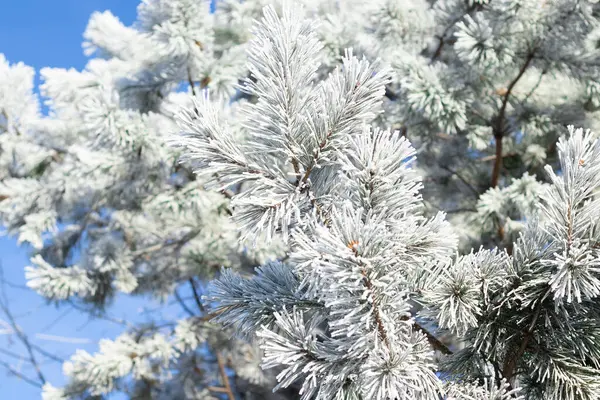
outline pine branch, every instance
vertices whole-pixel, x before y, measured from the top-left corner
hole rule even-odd
[[[549,67],[545,67],[540,74],[536,83],[525,96],[522,100],[520,100],[521,104],[525,104],[535,92],[539,87],[544,77],[548,71]]]
[[[234,395],[230,385],[229,379],[226,372],[225,367],[225,365],[223,357],[219,352],[216,352],[216,355],[219,369],[222,381],[223,381],[224,388],[229,400],[235,400],[235,395]]]
[[[453,27],[464,19],[466,16],[470,14],[481,6],[480,4],[474,3],[469,7],[467,8],[466,12],[461,15],[450,22],[450,23],[439,36],[435,36],[438,40],[438,44],[431,58],[430,64],[432,63],[440,57],[442,50],[446,43],[446,36]]]
[[[190,278],[188,281],[191,287],[194,299],[200,311],[204,313],[206,312],[206,308],[204,306],[201,301],[201,299],[197,291],[195,282],[193,278]]]
[[[545,294],[540,298],[531,323],[523,338],[520,339],[521,343],[518,349],[513,355],[509,355],[505,361],[502,370],[502,374],[505,379],[510,382],[512,381],[514,376],[516,367],[521,358],[525,353],[530,342],[533,336],[534,331],[543,306],[543,301],[549,292],[545,292]]]
[[[449,355],[453,354],[453,351],[446,345],[438,339],[434,335],[421,325],[415,321],[414,321],[413,325],[413,329],[417,330],[425,334],[431,346],[436,350],[440,351],[442,354]]]
[[[359,263],[361,266],[360,272],[363,277],[363,281],[367,289],[373,297],[373,310],[374,320],[380,337],[389,349],[391,347],[385,327],[382,320],[375,295],[374,287],[372,282],[369,277],[364,265],[359,260]],[[354,255],[358,260],[359,257],[357,247],[354,243],[348,246],[352,251]]]
[[[469,182],[460,174],[449,167],[442,165],[440,165],[440,169],[441,168],[451,173],[451,174],[456,176],[460,181],[464,183],[467,188],[477,197],[479,196],[479,191]]]
[[[146,256],[150,253],[153,253],[170,247],[175,246],[176,250],[181,248],[187,243],[197,237],[201,232],[197,230],[193,230],[186,234],[182,237],[178,239],[174,240],[168,240],[162,243],[158,243],[154,245],[141,249],[133,251],[131,254],[136,258]]]
[[[386,330],[383,324],[377,302],[375,298],[375,294],[374,287],[372,283],[367,274],[366,270],[363,267],[361,270],[361,274],[363,277],[365,286],[373,296],[373,310],[374,318],[379,334],[379,335],[389,349],[391,346],[389,340],[387,336]]]
[[[510,97],[515,86],[523,76],[534,57],[535,50],[529,51],[529,53],[517,76],[510,82],[504,95],[502,100],[502,104],[498,115],[496,116],[493,128],[493,133],[495,140],[495,156],[491,182],[491,187],[496,187],[498,184],[500,172],[502,165],[502,161],[503,157],[502,153],[503,143],[503,137],[505,133],[506,114],[506,110]]]
[[[188,83],[191,89],[192,93],[193,96],[196,97],[196,93],[195,86],[194,82],[191,76],[191,70],[189,66],[188,65],[187,71],[187,75]]]

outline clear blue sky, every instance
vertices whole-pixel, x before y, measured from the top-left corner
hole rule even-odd
[[[89,17],[93,11],[110,10],[128,25],[134,21],[139,0],[3,0],[0,13],[0,50],[11,63],[22,61],[38,70],[44,66],[82,69],[86,62],[81,46],[83,33]],[[48,304],[33,292],[17,287],[24,284],[24,266],[28,264],[27,249],[17,247],[14,239],[0,236],[0,259],[6,280],[17,286],[7,288],[12,310],[24,331],[28,333],[33,343],[67,359],[76,347],[80,347],[92,352],[97,348],[97,341],[103,337],[113,338],[123,330],[121,326],[104,321],[88,321],[87,317],[73,310],[67,311]],[[40,398],[39,390],[20,380],[6,374],[4,369],[0,366],[0,400],[27,400]],[[156,303],[147,299],[134,299],[122,298],[117,301],[110,311],[113,316],[130,319],[146,319],[148,314],[157,314],[149,311],[157,307]],[[56,385],[64,383],[60,364],[45,362],[42,369],[48,381]],[[0,349],[22,354],[23,350],[16,341],[10,341],[10,336],[0,334]],[[33,376],[32,371],[20,365],[18,361],[0,352],[0,361],[9,363],[29,376]],[[78,344],[58,342],[42,335],[65,336],[71,338],[87,339],[89,342]],[[174,311],[162,310],[169,313]]]
[[[45,66],[58,67],[73,67],[80,69],[85,65],[86,59],[81,49],[82,36],[90,15],[94,11],[110,10],[122,20],[127,25],[131,24],[135,19],[138,0],[18,0],[14,1],[2,1],[0,17],[0,52],[4,53],[11,62],[22,61],[38,69]]]

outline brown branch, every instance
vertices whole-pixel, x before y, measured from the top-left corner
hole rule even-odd
[[[498,185],[500,169],[502,168],[503,162],[502,152],[503,146],[503,134],[499,133],[494,133],[495,143],[495,152],[494,163],[492,173],[491,183],[491,187],[495,187]]]
[[[228,199],[232,199],[234,195],[234,194],[231,190],[223,189],[220,192],[222,195]]]
[[[207,389],[210,391],[220,393],[227,393],[227,389],[223,387],[209,386]]]
[[[307,182],[310,175],[314,167],[318,163],[320,155],[321,150],[326,146],[328,140],[332,133],[331,129],[326,136],[326,138],[319,144],[318,148],[313,156],[313,162],[309,165],[304,174],[302,177],[303,178],[296,183],[298,187]]]
[[[8,319],[11,326],[14,332],[24,346],[28,354],[30,362],[32,365],[37,375],[38,379],[42,384],[46,383],[45,377],[42,373],[38,362],[34,354],[32,346],[28,338],[17,324],[15,320],[7,306],[4,302],[0,302],[0,307]]]
[[[521,339],[521,343],[517,351],[506,359],[504,363],[502,372],[505,379],[510,382],[514,375],[519,360],[525,353],[530,342],[533,337],[533,333],[543,307],[543,302],[552,289],[547,289],[542,296],[538,299],[538,303],[531,323],[523,338]],[[569,256],[573,240],[573,234],[574,224],[572,211],[573,205],[569,200],[567,211],[567,244],[565,254]]]
[[[220,373],[223,383],[225,392],[223,392],[227,394],[229,400],[235,400],[235,397],[232,391],[227,374],[225,368],[225,364],[223,358],[223,356],[218,352],[216,352],[217,361],[219,368]]]
[[[176,288],[174,291],[174,296],[176,300],[187,314],[192,317],[196,316],[196,315],[187,305],[181,297],[178,292]]]
[[[222,355],[217,351],[215,351],[220,375],[223,382],[223,387],[216,387],[212,386],[208,388],[211,391],[216,392],[223,393],[227,394],[229,400],[235,400],[235,396],[233,393],[225,368],[225,363]],[[192,289],[194,299],[198,307],[201,311],[205,313],[200,319],[203,321],[209,321],[218,315],[221,312],[206,314],[206,309],[202,303],[199,295],[196,288],[193,278],[190,278],[188,281]],[[186,308],[191,315],[195,315],[188,309],[186,305]]]
[[[189,282],[192,289],[194,299],[199,309],[204,313],[207,311],[201,301],[200,297],[197,291],[195,282],[192,277],[187,281]]]
[[[407,138],[408,130],[408,128],[407,127],[403,125],[400,129],[399,131],[402,137],[403,137]]]
[[[435,349],[446,355],[450,355],[454,353],[450,348],[438,339],[436,338],[434,334],[430,332],[425,328],[413,319],[413,330],[423,332],[421,333],[425,334],[431,346]],[[410,318],[407,316],[400,319],[403,321],[408,321]]]
[[[528,345],[532,338],[534,329],[542,309],[543,299],[547,294],[547,291],[542,298],[540,298],[535,314],[530,326],[525,334],[517,351],[511,356],[506,359],[503,366],[502,374],[505,379],[510,382],[514,376],[516,367],[519,360],[524,354],[526,350]]]
[[[503,138],[505,133],[506,111],[510,96],[515,86],[522,77],[533,59],[535,51],[531,51],[528,55],[525,62],[520,69],[516,77],[512,80],[503,96],[502,103],[499,113],[496,118],[493,128],[493,133],[495,141],[495,155],[491,180],[491,187],[493,188],[498,186],[500,173],[503,165]],[[497,234],[500,240],[504,241],[505,233],[503,227],[499,226],[497,230]]]
[[[518,74],[509,84],[502,100],[502,104],[499,113],[496,118],[493,128],[493,132],[495,140],[495,157],[493,170],[492,172],[491,187],[496,187],[498,184],[500,172],[502,165],[502,159],[503,138],[505,129],[506,117],[505,115],[510,96],[515,86],[522,77],[533,59],[536,50],[532,50],[528,55]]]
[[[524,355],[528,345],[533,337],[533,333],[543,307],[543,302],[550,292],[548,288],[540,298],[532,321],[521,342],[520,346],[514,354],[506,359],[503,368],[503,375],[509,382],[515,374],[516,367],[520,358]],[[569,200],[567,211],[567,239],[566,256],[569,256],[573,240],[573,226],[574,224],[572,212],[572,204]]]
[[[77,304],[71,300],[67,298],[66,302],[73,308],[81,312],[88,314],[92,318],[101,319],[119,325],[123,326],[127,328],[134,328],[133,324],[123,319],[116,318],[111,316],[107,314],[103,311],[98,312],[97,310],[84,307]]]
[[[209,313],[201,317],[200,318],[201,321],[206,322],[211,322],[211,320],[217,317],[222,313],[228,310],[228,307],[224,307],[212,313]]]
[[[381,338],[389,349],[391,347],[379,310],[378,305],[375,298],[373,299],[373,313],[375,322],[377,326],[378,332]],[[373,298],[375,294],[374,289],[372,282],[368,276],[366,270],[363,268],[361,268],[361,275],[363,276],[365,285],[372,294]]]
[[[548,71],[548,67],[545,67],[540,74],[540,75],[536,83],[532,88],[520,102],[523,104],[524,103],[528,100],[539,87],[543,78]]]
[[[431,59],[432,62],[436,60],[441,54],[442,49],[445,43],[444,38],[444,36],[446,32],[445,32],[440,36],[438,38],[439,42],[437,47]]]
[[[328,131],[316,150],[315,150],[311,164],[307,168],[301,180],[297,181],[297,187],[299,187],[307,182],[310,175],[314,167],[319,163],[321,155],[321,151],[325,148],[329,141],[331,137],[336,130],[340,121],[339,119],[332,123]],[[355,94],[355,90],[359,87],[360,82],[357,82],[353,90],[350,94],[351,100],[345,99],[346,101],[342,109],[343,111],[350,101],[353,100],[353,95]]]
[[[570,256],[569,255],[573,241],[573,225],[572,204],[570,200],[568,201],[567,218],[567,243],[566,256]]]
[[[190,86],[192,93],[193,96],[196,97],[195,85],[191,76],[191,70],[188,66],[187,71],[188,84],[190,85]]]
[[[373,297],[373,314],[375,322],[379,335],[389,349],[391,347],[379,310],[377,302],[375,298],[375,293],[373,284],[362,262],[359,261],[361,268],[360,272],[363,277],[363,281],[366,287],[371,293]],[[359,256],[357,248],[358,244],[358,241],[353,241],[348,244],[348,248],[353,252],[354,256],[358,258]]]
[[[210,76],[205,76],[205,77],[201,79],[199,83],[200,83],[200,88],[203,89],[207,87],[210,84],[211,80]]]

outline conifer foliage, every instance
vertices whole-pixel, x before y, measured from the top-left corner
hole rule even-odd
[[[51,386],[38,369],[44,400],[91,399],[120,392],[133,399],[470,400],[595,400],[600,398],[600,144],[595,134],[573,126],[597,127],[600,69],[598,5],[586,0],[450,0],[302,1],[220,0],[213,11],[205,0],[143,0],[133,27],[124,26],[109,12],[93,14],[85,34],[84,52],[94,56],[83,71],[44,69],[42,90],[51,112],[40,116],[38,100],[32,93],[32,69],[0,59],[0,217],[8,232],[32,248],[31,265],[24,270],[30,287],[53,302],[106,318],[105,310],[119,295],[150,296],[179,303],[184,317],[137,326],[126,324],[122,336],[103,339],[94,355],[80,349],[62,366],[69,382],[62,388]]]
[[[246,141],[231,142],[226,125],[211,124],[213,111],[206,101],[196,104],[194,111],[185,115],[183,143],[192,162],[198,161],[197,173],[223,177],[225,182],[248,182],[247,187],[232,198],[233,215],[244,236],[254,236],[266,230],[266,238],[279,234],[291,245],[287,262],[264,265],[250,281],[230,272],[215,282],[211,300],[217,303],[218,320],[240,331],[254,330],[263,342],[265,367],[283,367],[277,378],[283,388],[302,378],[302,399],[319,398],[409,398],[421,395],[432,397],[440,390],[427,337],[410,317],[410,301],[414,292],[420,289],[423,279],[438,263],[448,262],[456,243],[442,214],[425,219],[419,194],[421,181],[411,168],[415,151],[397,131],[382,130],[369,125],[380,111],[388,78],[387,71],[347,53],[342,62],[324,81],[313,83],[318,65],[319,43],[313,26],[294,7],[284,8],[281,18],[269,6],[249,47],[250,79],[243,88],[258,99],[244,110]]]
[[[280,368],[276,389],[301,381],[301,399],[378,399],[495,398],[596,399],[598,392],[594,332],[600,321],[596,315],[599,205],[594,193],[600,186],[600,144],[588,133],[570,128],[569,137],[559,140],[560,177],[547,166],[549,184],[542,198],[541,216],[530,220],[510,254],[505,250],[482,250],[455,258],[456,241],[442,213],[429,218],[423,217],[420,179],[411,167],[415,151],[400,133],[370,126],[385,94],[386,71],[347,54],[339,67],[320,83],[309,83],[318,67],[314,33],[293,8],[285,8],[280,19],[272,8],[267,8],[249,49],[251,78],[243,89],[258,100],[245,108],[246,139],[236,143],[228,139],[228,125],[207,124],[214,112],[205,100],[184,116],[182,143],[200,175],[220,176],[226,183],[243,183],[243,189],[232,198],[233,216],[245,237],[267,231],[267,238],[279,233],[291,246],[286,261],[261,267],[249,280],[226,270],[214,284],[211,298],[216,304],[217,320],[247,334],[254,330],[264,352],[263,366]],[[456,353],[443,346],[423,325],[426,321],[451,332],[462,342]],[[435,363],[434,350],[446,353],[439,367]],[[304,84],[294,91],[281,90],[293,86],[296,79]],[[415,302],[423,305],[421,312],[413,312]]]

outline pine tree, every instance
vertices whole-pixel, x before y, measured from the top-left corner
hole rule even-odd
[[[538,0],[516,1],[478,1],[440,0],[430,5],[424,1],[405,2],[407,6],[391,1],[387,5],[396,4],[397,13],[407,19],[413,17],[427,37],[425,46],[414,46],[407,38],[415,29],[397,30],[406,34],[397,40],[396,47],[387,45],[385,49],[375,48],[375,53],[393,65],[396,77],[390,89],[394,101],[389,103],[388,121],[398,122],[420,151],[420,166],[432,181],[425,189],[424,196],[431,208],[449,211],[454,228],[460,235],[463,252],[480,245],[510,246],[524,226],[523,220],[533,216],[532,201],[543,189],[541,183],[546,180],[543,168],[546,163],[557,166],[556,142],[569,124],[596,128],[597,112],[595,86],[599,76],[596,39],[599,27],[597,5],[587,1],[552,1]],[[401,19],[390,12],[383,25]]]
[[[600,394],[596,332],[600,327],[597,300],[599,294],[598,263],[600,259],[598,225],[600,211],[598,193],[600,186],[600,141],[593,139],[591,133],[569,127],[569,136],[559,139],[557,150],[560,161],[560,175],[547,165],[546,170],[550,183],[542,196],[539,214],[528,221],[525,230],[514,244],[512,257],[505,252],[483,250],[460,257],[450,266],[439,273],[439,279],[424,295],[428,315],[442,327],[457,333],[465,342],[465,347],[444,361],[444,368],[450,375],[459,377],[464,375],[482,378],[487,374],[506,379],[514,385],[518,385],[527,399],[554,399],[559,400],[596,399]]]
[[[32,69],[0,59],[0,217],[7,230],[34,249],[26,272],[30,287],[52,301],[99,315],[118,293],[178,300],[187,318],[128,328],[120,337],[103,340],[96,355],[79,350],[63,367],[71,382],[64,388],[44,385],[45,399],[93,398],[120,391],[132,398],[266,398],[273,387],[278,398],[327,399],[538,399],[569,400],[598,398],[598,297],[600,146],[593,134],[567,125],[596,127],[598,101],[598,5],[584,0],[454,0],[298,1],[303,5],[262,0],[219,0],[213,13],[207,0],[144,0],[133,27],[125,27],[109,12],[93,14],[86,31],[84,49],[92,58],[84,70],[42,69],[42,91],[52,112],[42,117],[32,89]]]
[[[27,285],[52,302],[104,318],[104,309],[122,294],[180,301],[185,318],[127,327],[120,337],[102,340],[97,355],[79,351],[63,367],[70,382],[64,389],[45,384],[44,399],[95,398],[113,392],[122,392],[133,398],[218,398],[224,393],[231,400],[235,393],[260,396],[270,392],[273,377],[260,371],[258,348],[230,338],[232,334],[211,323],[201,298],[206,282],[224,266],[242,270],[276,257],[284,247],[280,244],[252,248],[238,241],[238,234],[230,219],[229,191],[214,193],[203,190],[204,182],[196,179],[188,165],[178,163],[179,154],[164,143],[177,129],[174,117],[178,110],[191,104],[190,96],[209,84],[216,100],[234,96],[236,80],[245,75],[244,42],[235,38],[225,11],[210,14],[208,1],[145,1],[138,7],[138,20],[134,27],[125,27],[109,12],[93,14],[86,30],[84,48],[87,55],[95,55],[83,71],[45,68],[41,72],[43,83],[41,90],[51,113],[42,117],[33,88],[33,70],[21,64],[12,65],[0,58],[0,134],[1,148],[0,216],[6,230],[32,249],[31,265],[26,268]],[[227,372],[235,370],[232,379]]]
[[[420,179],[412,167],[415,151],[401,133],[373,126],[389,83],[389,71],[346,52],[341,65],[319,82],[319,46],[315,29],[294,8],[285,8],[280,18],[272,8],[267,8],[249,48],[250,76],[243,89],[256,100],[240,110],[246,138],[236,141],[229,124],[217,122],[215,106],[205,97],[180,118],[184,134],[178,143],[187,149],[186,159],[195,164],[198,175],[209,177],[217,189],[240,183],[242,188],[232,199],[233,217],[244,236],[281,236],[289,245],[286,261],[263,265],[250,280],[226,269],[213,284],[211,300],[215,303],[216,320],[245,335],[254,332],[264,352],[263,366],[280,368],[277,390],[301,380],[301,399],[418,399],[459,398],[596,399],[600,394],[596,382],[598,374],[595,335],[599,322],[595,303],[597,295],[598,231],[596,224],[600,211],[595,192],[600,186],[600,143],[579,129],[557,143],[561,175],[546,167],[549,183],[540,187],[542,202],[541,214],[527,220],[526,229],[512,247],[512,255],[505,249],[484,249],[453,258],[457,243],[442,213],[430,218],[424,217]],[[435,336],[445,330],[454,335],[462,348],[452,351]],[[438,361],[434,351],[444,354]]]

